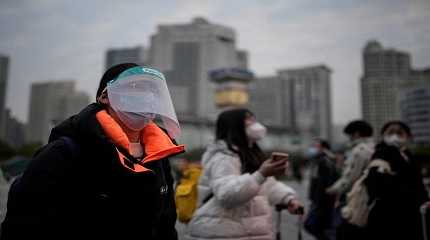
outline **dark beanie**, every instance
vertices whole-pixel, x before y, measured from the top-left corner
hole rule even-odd
[[[108,82],[113,79],[115,78],[127,69],[135,67],[140,65],[133,63],[120,63],[122,64],[115,65],[110,68],[105,72],[100,81],[99,86],[97,92],[96,98],[97,98],[101,95],[103,91],[106,87]]]
[[[353,134],[358,132],[359,133],[361,137],[371,137],[373,134],[373,129],[371,125],[367,122],[362,120],[356,120],[351,122],[344,128],[343,132],[348,135],[353,135]]]
[[[397,125],[404,130],[409,137],[412,137],[412,132],[409,126],[405,123],[401,121],[397,120],[392,120],[394,121],[390,121],[384,124],[381,130],[381,135],[385,135],[384,134],[390,126],[395,125]]]

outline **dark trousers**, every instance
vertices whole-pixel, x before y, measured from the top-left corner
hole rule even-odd
[[[361,240],[366,239],[366,232],[364,228],[353,225],[348,223],[347,221],[343,220],[341,224],[337,227],[336,232],[336,240]]]

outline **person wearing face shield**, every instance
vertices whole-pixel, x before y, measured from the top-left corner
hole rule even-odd
[[[216,141],[208,147],[202,158],[203,171],[199,183],[198,190],[199,206],[187,227],[186,239],[190,240],[217,239],[221,240],[240,239],[250,239],[273,240],[275,236],[272,224],[272,210],[268,204],[275,205],[281,204],[287,206],[290,213],[298,213],[298,209],[303,208],[302,204],[298,201],[296,193],[289,187],[276,180],[274,176],[284,174],[288,163],[288,157],[266,159],[257,142],[266,136],[266,128],[256,120],[255,116],[247,109],[234,109],[220,113],[216,125]]]
[[[39,239],[100,239],[117,238],[121,239],[176,240],[178,235],[175,229],[176,215],[173,182],[168,158],[184,152],[184,146],[175,144],[175,140],[181,132],[163,74],[154,69],[147,68],[131,63],[123,63],[108,69],[101,79],[96,98],[97,102],[91,104],[78,113],[53,128],[47,145],[40,149],[22,176],[13,185],[9,195],[7,216],[2,225],[1,240],[34,238]],[[163,124],[162,129],[157,123]]]
[[[376,167],[369,168],[369,172],[364,182],[366,185],[369,196],[369,203],[373,203],[368,217],[367,230],[367,239],[411,239],[418,240],[423,239],[422,232],[422,225],[420,219],[420,206],[426,203],[429,207],[429,197],[424,185],[416,160],[408,148],[409,143],[413,140],[410,128],[404,123],[400,121],[392,121],[385,124],[381,131],[382,140],[376,147],[372,160],[381,160],[387,162],[389,166],[388,168]]]

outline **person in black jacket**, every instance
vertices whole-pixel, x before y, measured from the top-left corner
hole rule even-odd
[[[365,181],[369,196],[369,203],[373,206],[370,211],[368,218],[368,223],[366,231],[368,235],[367,239],[412,239],[417,240],[422,239],[422,233],[419,209],[422,204],[429,200],[418,166],[414,157],[408,149],[408,143],[413,138],[409,127],[401,121],[393,121],[385,124],[381,132],[383,139],[376,147],[372,160],[376,159],[383,160],[389,163],[390,168],[374,167],[369,169],[369,173]]]
[[[328,142],[318,138],[309,149],[307,155],[311,158],[310,173],[309,196],[311,203],[311,209],[305,224],[306,229],[318,239],[324,240],[333,238],[334,233],[330,232],[333,228],[332,224],[332,215],[334,208],[336,197],[326,192],[326,189],[336,181],[339,175],[336,168],[334,160],[334,155],[330,150],[330,146]]]
[[[67,119],[52,130],[48,144],[40,149],[22,176],[12,186],[9,195],[7,216],[2,225],[1,240],[33,238],[31,239],[91,239],[116,238],[120,239],[177,240],[177,233],[175,229],[176,216],[173,183],[168,157],[184,152],[184,145],[177,146],[172,138],[179,134],[179,128],[167,90],[164,76],[156,70],[142,67],[135,64],[128,63],[114,66],[107,71],[102,78],[97,93],[97,103],[90,104],[78,114]],[[162,129],[152,121],[157,116],[165,124],[166,130]]]

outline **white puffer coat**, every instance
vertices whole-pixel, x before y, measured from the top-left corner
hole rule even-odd
[[[238,155],[229,150],[224,141],[219,141],[209,146],[202,159],[203,171],[199,183],[198,191],[200,204],[208,196],[213,192],[213,196],[197,210],[187,228],[186,239],[191,240],[202,240],[206,239],[227,240],[231,239],[242,240],[274,240],[274,231],[272,223],[272,208],[269,206],[281,203],[287,203],[296,196],[294,191],[289,187],[279,182],[275,178],[271,177],[264,180],[260,173],[247,174],[241,174],[241,163]]]

